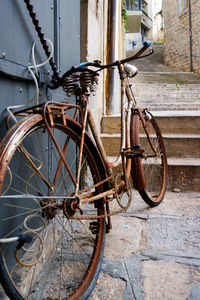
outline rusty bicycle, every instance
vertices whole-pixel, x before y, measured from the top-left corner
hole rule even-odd
[[[77,95],[77,104],[50,101],[15,112],[15,117],[19,120],[8,131],[0,145],[0,222],[1,226],[0,247],[0,272],[1,282],[7,295],[12,299],[87,299],[94,288],[100,271],[104,253],[105,235],[111,228],[111,216],[126,211],[131,204],[133,187],[138,191],[145,202],[151,206],[156,206],[163,200],[167,185],[167,159],[163,139],[157,123],[152,114],[146,109],[139,108],[134,97],[128,78],[135,76],[137,72],[136,68],[128,62],[145,56],[144,51],[150,46],[150,42],[146,41],[142,49],[133,56],[107,65],[102,65],[100,61],[85,62],[73,67],[64,74],[56,86],[61,85],[68,95]],[[121,82],[121,143],[118,156],[115,161],[109,162],[95,125],[94,119],[89,108],[88,99],[98,83],[98,77],[101,70],[117,66]],[[9,128],[9,117],[6,122]]]

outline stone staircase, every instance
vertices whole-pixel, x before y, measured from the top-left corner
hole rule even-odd
[[[158,64],[154,56],[153,62],[149,59],[144,62],[137,60],[137,66],[141,71],[139,75],[132,79],[133,89],[137,102],[140,107],[147,107],[156,117],[162,132],[167,152],[168,160],[168,176],[169,174],[168,187],[169,190],[191,191],[200,191],[200,95],[200,77],[190,73],[175,72],[164,67],[160,62],[162,48],[159,44],[154,54],[155,57],[157,50],[158,56]],[[108,156],[116,156],[119,150],[120,138],[120,115],[106,116],[102,117],[101,137]],[[147,63],[152,72],[147,72]]]
[[[160,110],[160,108],[163,110],[179,110],[183,111],[188,110],[200,110],[200,77],[194,75],[190,73],[179,73],[175,72],[171,73],[167,72],[158,73],[154,73],[142,72],[135,78],[135,82],[132,79],[134,94],[136,98],[138,105],[142,107],[147,107],[151,110]]]

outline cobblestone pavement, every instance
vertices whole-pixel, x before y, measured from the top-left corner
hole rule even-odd
[[[112,222],[113,228],[106,237],[106,241],[105,254],[101,273],[95,289],[89,299],[90,300],[155,300],[200,300],[200,228],[199,224],[200,220],[200,194],[196,193],[182,193],[168,192],[163,201],[158,207],[153,208],[149,208],[136,192],[134,192],[134,205],[126,213],[112,217]]]

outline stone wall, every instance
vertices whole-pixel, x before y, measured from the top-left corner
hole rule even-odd
[[[176,0],[163,0],[164,29],[165,38],[164,51],[164,60],[166,64],[178,71],[190,72],[191,68],[190,51],[190,39],[189,10],[188,8],[182,9],[180,7],[180,1]],[[191,0],[192,41],[192,55],[193,71],[198,74],[200,74],[200,33],[199,29],[200,19],[200,0]]]

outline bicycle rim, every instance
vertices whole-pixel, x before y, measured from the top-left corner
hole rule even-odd
[[[151,206],[155,206],[159,204],[163,199],[166,191],[167,185],[167,158],[164,144],[161,132],[155,119],[149,112],[149,117],[146,121],[146,127],[150,135],[150,141],[149,141],[138,114],[133,114],[131,122],[131,146],[140,145],[144,150],[143,157],[134,157],[132,160],[132,164],[131,173],[135,189],[138,190],[141,196],[146,203]],[[151,142],[153,146],[152,150]]]
[[[0,248],[0,268],[1,282],[10,299],[86,299],[92,291],[96,283],[102,262],[105,238],[105,219],[101,218],[95,221],[85,220],[73,220],[67,217],[69,213],[73,216],[81,216],[80,211],[74,212],[71,207],[70,196],[73,200],[77,170],[77,159],[79,152],[79,148],[81,128],[73,121],[69,121],[66,129],[59,120],[55,121],[55,126],[51,129],[65,156],[71,175],[66,169],[40,115],[35,115],[26,118],[11,129],[1,144],[0,148],[2,154],[0,163],[1,193],[0,204],[1,208],[0,215],[1,225],[0,238],[8,238],[23,235],[31,240],[23,245],[16,254],[16,248],[19,242],[1,243]],[[81,197],[87,198],[87,194],[94,194],[102,192],[102,187],[91,187],[98,181],[105,178],[105,170],[95,146],[86,134],[83,155],[79,188]],[[86,204],[83,208],[83,213],[93,217],[104,214],[104,207],[103,200],[101,199],[93,203]],[[65,211],[63,207],[63,199],[67,199],[65,203]]]

